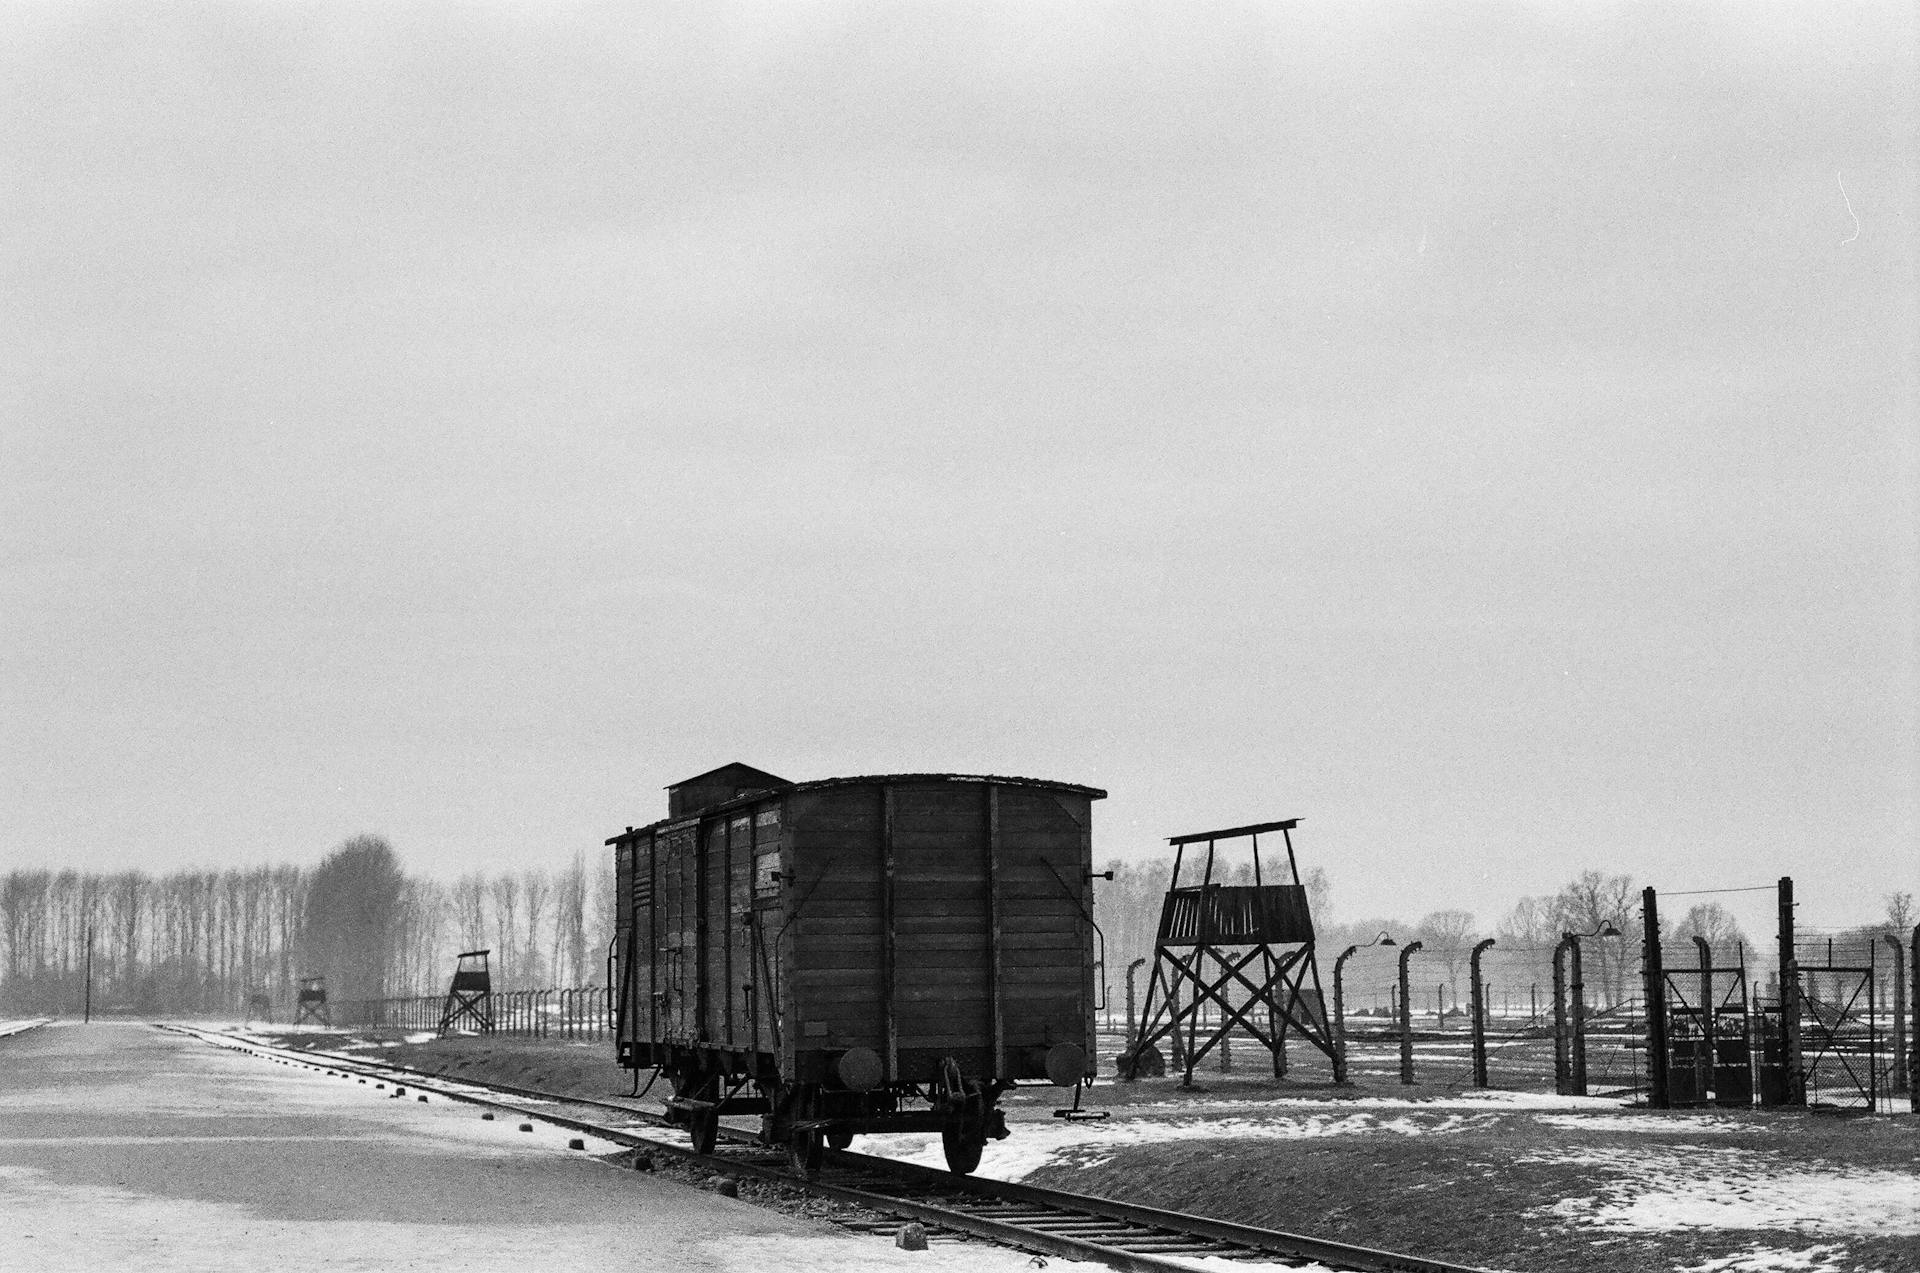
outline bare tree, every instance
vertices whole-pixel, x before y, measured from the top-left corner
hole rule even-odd
[[[1904,939],[1910,937],[1915,921],[1914,894],[1908,891],[1897,891],[1885,895],[1887,927],[1893,935]]]
[[[521,951],[521,958],[524,965],[524,984],[528,987],[540,987],[547,979],[547,971],[543,966],[542,921],[553,895],[552,877],[544,869],[530,868],[521,873],[521,898],[524,910],[526,939]]]
[[[487,906],[489,891],[487,877],[479,871],[461,875],[451,887],[451,903],[456,940],[461,949],[478,949],[488,943]]]
[[[555,917],[551,966],[557,983],[579,985],[585,981],[585,916],[587,883],[584,854],[576,850],[568,867],[556,880]]]
[[[379,836],[363,835],[347,840],[326,857],[314,872],[306,900],[305,950],[310,972],[328,977],[329,998],[337,1001],[378,998],[388,994],[404,879],[391,846]]]
[[[140,940],[149,900],[149,878],[139,871],[127,871],[113,877],[109,890],[114,900],[115,934],[117,948],[114,958],[117,992],[130,1000],[137,994],[137,981],[141,971]]]
[[[1624,934],[1634,926],[1635,901],[1632,877],[1624,875],[1608,876],[1590,869],[1565,886],[1554,899],[1555,915],[1564,932],[1596,936],[1609,924]],[[1599,938],[1583,946],[1583,961],[1598,972],[1606,1003],[1617,1003],[1622,999],[1628,943],[1621,938]]]
[[[1717,949],[1747,944],[1747,938],[1730,912],[1718,902],[1707,902],[1691,906],[1676,926],[1673,935],[1674,940],[1686,942],[1698,936]]]
[[[441,952],[449,907],[448,892],[445,886],[430,878],[408,877],[405,882],[401,911],[401,935],[398,947],[399,961],[396,982],[407,994],[431,993],[442,972]]]
[[[304,938],[303,922],[306,896],[311,881],[305,872],[295,866],[282,866],[273,869],[271,906],[277,946],[275,997],[278,1002],[291,1004],[296,980],[303,973],[296,961]]]
[[[524,988],[517,979],[519,966],[517,954],[520,878],[511,872],[503,872],[489,883],[489,892],[493,901],[493,916],[496,938],[492,944],[495,952],[494,966],[500,969],[500,988]]]
[[[1307,873],[1302,881],[1308,901],[1310,912],[1316,929],[1323,925],[1331,925],[1333,918],[1331,903],[1331,882],[1323,868],[1316,866]]]
[[[1477,931],[1472,913],[1450,909],[1431,912],[1416,925],[1416,936],[1423,944],[1425,954],[1440,961],[1447,970],[1447,980],[1454,1003],[1459,1003],[1458,977],[1460,969],[1466,966]]]
[[[602,869],[591,873],[586,891],[586,947],[598,957],[607,953],[616,931],[615,911],[616,891],[614,873],[611,869]]]

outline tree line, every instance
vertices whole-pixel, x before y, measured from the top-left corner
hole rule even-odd
[[[406,873],[385,839],[360,835],[341,843],[314,868],[288,865],[159,874],[16,870],[0,876],[0,1013],[71,1013],[81,1004],[91,941],[94,1004],[98,1010],[155,1014],[244,1013],[259,996],[279,1015],[290,1011],[301,977],[324,976],[334,1001],[440,993],[458,951],[489,948],[496,989],[597,985],[614,926],[611,870],[577,853],[566,868],[467,873],[451,880]],[[1554,894],[1522,898],[1486,933],[1471,912],[1442,908],[1412,920],[1378,914],[1339,919],[1327,873],[1316,867],[1302,877],[1313,917],[1322,985],[1330,995],[1334,964],[1346,947],[1358,948],[1343,972],[1349,1010],[1384,1010],[1397,990],[1396,952],[1377,939],[1423,943],[1410,975],[1417,1010],[1461,1005],[1471,948],[1486,936],[1497,939],[1482,967],[1495,1009],[1546,1002],[1555,946],[1565,932],[1581,933],[1589,1001],[1605,1007],[1636,996],[1640,954],[1640,893],[1630,877],[1585,870]],[[1107,863],[1114,877],[1096,883],[1094,916],[1102,931],[1106,986],[1116,1013],[1122,1009],[1128,967],[1143,959],[1134,984],[1143,1002],[1173,858]],[[1685,945],[1696,934],[1710,942],[1718,962],[1743,949],[1756,989],[1775,963],[1771,940],[1754,946],[1723,907],[1709,900],[1662,924],[1664,941]],[[1837,935],[1849,949],[1891,933],[1905,941],[1914,919],[1912,894],[1889,894],[1886,921]],[[1225,884],[1254,883],[1250,860],[1219,865],[1212,880]],[[1198,884],[1201,873],[1188,861],[1180,884]]]
[[[312,867],[288,865],[163,873],[14,870],[0,876],[0,1013],[46,1015],[78,1012],[83,1000],[90,952],[94,1010],[157,1014],[244,1014],[262,998],[284,1020],[303,977],[323,976],[333,1001],[431,994],[444,990],[459,951],[489,947],[496,989],[597,984],[613,928],[612,872],[578,853],[566,868],[467,873],[450,881],[404,872],[390,844],[375,835],[346,840]]]

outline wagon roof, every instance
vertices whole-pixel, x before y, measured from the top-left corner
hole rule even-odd
[[[758,803],[772,796],[849,786],[922,782],[957,782],[1029,787],[1071,792],[1096,800],[1107,798],[1105,790],[1079,784],[1015,776],[948,773],[897,773],[840,777],[785,784],[779,787],[746,792],[730,800],[676,817],[671,816],[641,827],[635,827],[604,842],[612,845],[663,826],[709,817],[719,812]]]
[[[792,784],[785,779],[744,763],[735,761],[668,785],[667,790],[686,786],[705,779],[727,774],[737,778],[761,781],[764,788],[784,787]]]
[[[1035,787],[1069,791],[1086,795],[1093,799],[1104,799],[1107,791],[1088,786],[1058,781],[1013,776],[946,773],[899,773],[831,778],[798,783],[788,790],[802,791],[852,785],[875,784],[893,784],[913,782],[958,782]]]

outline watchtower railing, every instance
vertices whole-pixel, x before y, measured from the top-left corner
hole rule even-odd
[[[1294,885],[1208,885],[1173,889],[1166,893],[1157,941],[1162,945],[1187,946],[1299,943],[1312,941],[1314,935],[1304,887]]]

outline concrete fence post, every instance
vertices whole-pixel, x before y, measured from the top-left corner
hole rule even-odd
[[[1671,1106],[1669,1019],[1656,890],[1648,886],[1643,892],[1643,973],[1645,980],[1646,1028],[1649,1104],[1652,1108],[1665,1109]]]
[[[1570,944],[1568,961],[1569,977],[1568,989],[1570,1029],[1569,1052],[1573,1094],[1586,1095],[1588,1091],[1585,1027],[1585,1006],[1582,950],[1578,937],[1574,936]]]
[[[1399,992],[1400,1078],[1403,1085],[1411,1085],[1415,1082],[1414,1071],[1411,1020],[1411,1000],[1409,980],[1409,962],[1412,955],[1422,948],[1423,942],[1415,941],[1403,947],[1399,957]]]
[[[1907,1005],[1905,953],[1897,936],[1888,933],[1883,939],[1891,951],[1893,987],[1891,1033],[1892,1063],[1889,1072],[1890,1082],[1889,1089],[1892,1094],[1907,1092],[1909,1083],[1907,1048]]]
[[[1801,985],[1797,959],[1793,879],[1780,876],[1777,887],[1778,910],[1777,915],[1778,932],[1779,996],[1783,1060],[1785,1065],[1786,1104],[1800,1106],[1806,1104],[1806,1097],[1801,1040]]]
[[[1487,1009],[1481,963],[1484,952],[1495,945],[1495,939],[1489,938],[1481,941],[1473,949],[1470,956],[1471,1028],[1474,1086],[1485,1089],[1489,1086],[1486,1034],[1486,1015]]]
[[[1336,1085],[1348,1084],[1343,983],[1344,962],[1358,950],[1357,946],[1350,946],[1336,958],[1333,973],[1333,1007],[1332,1030],[1334,1048],[1332,1058],[1333,1080]]]
[[[1568,951],[1574,944],[1572,937],[1563,935],[1554,952],[1552,968],[1553,974],[1552,994],[1554,1021],[1553,1034],[1554,1041],[1555,1089],[1557,1094],[1570,1095],[1573,1091],[1566,985],[1566,962]]]

